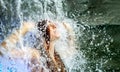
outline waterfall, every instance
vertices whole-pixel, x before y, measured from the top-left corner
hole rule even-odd
[[[75,54],[70,56],[71,52],[68,48],[66,39],[63,37],[67,37],[66,36],[65,30],[61,30],[64,28],[61,25],[62,22],[65,22],[71,25],[75,33],[76,41],[75,48],[79,48],[77,49],[79,50],[80,47],[77,42],[78,37],[77,35],[81,36],[80,35],[82,34],[78,34],[79,32],[79,28],[76,26],[79,25],[81,29],[82,27],[83,29],[85,28],[81,25],[80,25],[75,21],[71,19],[70,19],[66,16],[66,12],[63,9],[63,4],[65,0],[15,0],[17,1],[13,0],[10,1],[6,0],[4,1],[2,0],[0,1],[2,9],[5,9],[1,12],[5,12],[3,16],[3,19],[1,17],[0,22],[2,31],[1,33],[4,33],[4,30],[5,30],[8,28],[4,29],[4,23],[11,29],[11,31],[6,33],[6,34],[10,34],[14,29],[15,28],[16,30],[16,27],[21,27],[24,25],[20,24],[24,21],[32,21],[37,22],[42,19],[43,20],[45,19],[53,21],[58,24],[61,28],[57,29],[62,33],[64,33],[60,35],[63,36],[60,38],[61,40],[57,42],[55,50],[60,54],[63,61],[67,70],[67,72],[77,72],[77,71],[81,72],[85,72],[85,67],[86,61],[82,52],[80,51],[78,51],[76,50]],[[18,65],[16,61],[16,64],[12,64],[12,66],[10,66],[10,64],[7,65],[5,63],[4,65],[0,71],[5,70],[6,68],[5,65],[8,66],[7,70],[8,69],[9,71],[10,69],[13,71],[11,72],[14,72],[14,70],[19,71],[21,70],[18,68],[17,69],[19,70],[14,69],[14,66],[16,66]],[[22,47],[22,49],[25,49],[23,41],[23,39],[21,39],[20,43],[20,47]],[[25,44],[30,45],[31,42],[32,41],[27,39],[27,34],[25,37],[25,40],[28,42]],[[4,63],[4,57],[0,62],[0,70],[3,62]],[[61,51],[65,51],[68,52],[68,56],[67,54],[66,57],[63,56],[66,56],[62,54],[62,53],[66,53]],[[21,64],[21,66],[24,65],[20,60]],[[6,63],[10,62],[6,60]],[[21,67],[19,68],[23,69],[23,67]],[[27,72],[29,70],[24,70]],[[7,15],[10,14],[10,17]],[[4,18],[4,16],[5,16],[7,17]],[[12,67],[12,70],[11,68],[9,68],[10,67]],[[25,52],[27,51],[25,50],[24,50]],[[12,27],[13,25],[13,29]],[[3,35],[5,34],[1,34]],[[42,61],[44,61],[43,59]],[[26,67],[24,68],[26,69]],[[8,12],[10,13],[7,13]],[[15,20],[17,21],[14,21]],[[8,22],[5,22],[6,21]],[[19,48],[19,45],[18,46]],[[14,63],[14,60],[13,61]]]

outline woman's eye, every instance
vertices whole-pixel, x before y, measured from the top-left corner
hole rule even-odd
[[[53,26],[54,30],[56,27],[57,26]]]

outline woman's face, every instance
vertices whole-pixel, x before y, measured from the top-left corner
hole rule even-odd
[[[57,28],[55,24],[49,21],[48,21],[47,25],[48,23],[48,27],[50,34],[50,41],[54,41],[58,39],[60,36],[59,31],[58,33]]]

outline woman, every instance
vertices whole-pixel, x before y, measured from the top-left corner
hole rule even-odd
[[[45,57],[43,54],[46,54],[47,56],[46,58],[47,68],[51,69],[48,71],[53,72],[66,72],[65,67],[65,66],[59,55],[54,49],[55,44],[58,39],[59,39],[60,35],[60,34],[57,30],[56,24],[53,23],[53,22],[46,20],[42,20],[44,21],[38,22],[37,26],[40,34],[41,34],[43,39],[44,39],[44,44],[42,48],[44,48],[44,53],[41,52],[43,51],[38,52],[40,51],[34,48],[26,48],[28,49],[24,51],[20,49],[16,49],[16,44],[19,40],[22,37],[29,31],[36,26],[35,25],[35,24],[31,22],[24,22],[22,28],[19,30],[18,30],[5,39],[1,44],[0,55],[2,56],[7,55],[5,54],[9,52],[9,56],[11,56],[11,57],[16,59],[17,58],[21,58],[21,59],[26,55],[28,55],[28,60],[29,58],[30,62],[28,65],[31,71],[32,72],[48,72],[44,70],[46,69],[44,68],[43,68],[39,65],[41,65],[40,57],[43,55]],[[64,28],[68,31],[69,34],[72,33],[72,29],[67,24],[63,23]],[[69,44],[72,45],[73,43],[73,38],[75,38],[71,35],[68,36],[69,42]],[[38,66],[33,66],[36,65]],[[42,35],[41,33],[42,31]],[[13,46],[10,46],[11,45]]]
[[[38,29],[41,33],[42,31],[42,36],[44,40],[44,44],[45,52],[48,56],[47,58],[49,58],[53,60],[51,61],[48,60],[47,64],[48,62],[48,67],[53,70],[51,71],[54,72],[66,72],[65,67],[59,55],[55,52],[53,51],[55,51],[54,48],[56,40],[58,40],[60,35],[59,36],[59,31],[58,33],[56,25],[52,22],[47,20],[44,20],[38,23]],[[52,66],[55,66],[55,68],[51,68]],[[54,62],[54,65],[53,64]]]
[[[48,66],[53,64],[52,63],[54,63],[54,64],[57,69],[58,70],[54,69],[53,68],[53,72],[59,71],[62,72],[66,72],[64,62],[63,64],[63,60],[65,62],[67,62],[63,59],[68,58],[71,56],[71,57],[75,54],[76,50],[74,46],[74,33],[70,25],[65,23],[61,23],[60,25],[62,26],[59,26],[59,25],[47,20],[42,20],[44,21],[39,22],[37,26],[39,31],[40,31],[41,34],[42,32],[42,37],[44,38],[41,38],[45,40],[43,40],[44,42],[44,46],[46,54],[51,58],[53,62],[51,63],[50,61],[48,60],[50,64],[48,64]],[[67,45],[68,43],[68,45],[62,48],[62,46],[64,42],[62,42],[61,46],[59,42],[57,41],[61,40],[59,39],[64,37],[60,37],[63,35],[61,29],[59,30],[61,31],[57,30],[61,27],[63,27],[64,32],[68,33],[66,35],[67,42],[65,42]],[[55,50],[55,45],[56,45],[60,46],[58,48],[57,46]],[[64,48],[67,47],[69,48]],[[61,49],[58,49],[59,48]]]

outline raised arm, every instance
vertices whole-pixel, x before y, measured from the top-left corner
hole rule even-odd
[[[68,51],[69,53],[68,54],[69,56],[73,56],[77,51],[75,47],[75,33],[73,29],[70,25],[71,24],[63,23],[63,25],[67,31],[68,35],[67,40],[68,38],[68,46],[69,44],[68,48],[69,46]]]
[[[10,36],[5,39],[5,40],[3,40],[3,42],[0,45],[1,45],[1,47],[3,47],[3,48],[8,48],[7,45],[10,46],[10,44],[13,44],[13,45],[16,44],[19,41],[20,38],[25,35],[25,34],[33,28],[34,28],[34,26],[35,24],[33,22],[24,22],[23,25],[19,30],[17,30],[10,35],[9,35]],[[9,44],[9,43],[11,43]]]
[[[63,23],[63,25],[67,31],[68,33],[68,38],[70,47],[73,47],[74,45],[75,34],[72,27],[68,24],[67,23]]]

